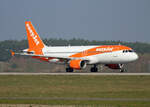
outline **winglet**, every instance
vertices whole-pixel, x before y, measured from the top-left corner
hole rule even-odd
[[[16,55],[15,54],[15,52],[14,52],[11,50],[10,49],[11,55],[12,56]]]

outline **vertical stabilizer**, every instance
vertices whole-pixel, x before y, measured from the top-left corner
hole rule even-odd
[[[35,53],[33,54],[39,54],[39,55],[43,54],[42,50],[44,47],[45,46],[43,42],[40,38],[33,25],[32,25],[31,21],[26,21],[25,24],[25,26],[27,34],[28,43],[29,47],[28,51],[31,51]]]

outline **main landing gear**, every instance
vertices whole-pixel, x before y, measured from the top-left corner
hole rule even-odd
[[[69,67],[67,69],[66,67],[66,72],[73,72],[73,68]]]
[[[97,65],[93,65],[95,66],[91,68],[91,72],[98,72],[98,70]]]

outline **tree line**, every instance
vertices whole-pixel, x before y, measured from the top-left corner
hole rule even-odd
[[[131,42],[115,41],[103,41],[91,40],[93,41],[89,40],[79,39],[74,38],[69,40],[65,39],[60,39],[62,38],[57,39],[55,38],[51,38],[49,39],[43,39],[43,41],[46,45],[51,46],[68,46],[68,45],[72,46],[79,45],[77,46],[92,45],[117,45],[119,44],[131,47],[132,48],[135,50],[137,51],[135,52],[142,53],[150,53],[150,45],[149,43],[135,42]],[[26,40],[6,40],[4,41],[0,41],[0,61],[8,61],[11,57],[10,50],[18,51],[24,49],[28,48],[28,41]]]

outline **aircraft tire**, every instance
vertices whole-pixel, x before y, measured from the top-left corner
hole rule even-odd
[[[127,70],[125,69],[121,69],[120,72],[123,73],[123,72],[127,72]]]
[[[98,68],[96,67],[92,67],[91,70],[91,72],[98,72]]]
[[[66,68],[66,72],[73,72],[73,68]]]

